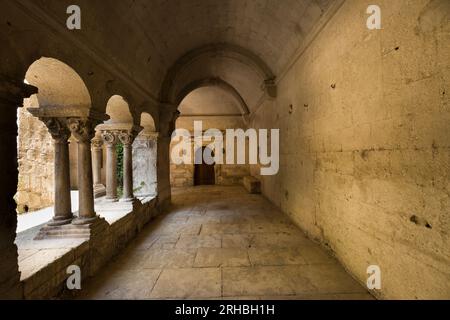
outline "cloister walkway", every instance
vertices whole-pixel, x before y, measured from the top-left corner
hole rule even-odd
[[[282,213],[260,195],[249,195],[242,187],[202,186],[174,190],[172,210],[149,223],[135,240],[97,276],[84,282],[79,298],[108,299],[275,299],[371,299],[365,288],[350,277],[336,260],[320,247],[311,241]]]

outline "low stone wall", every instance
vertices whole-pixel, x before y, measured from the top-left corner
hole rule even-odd
[[[67,274],[68,266],[75,265],[80,267],[82,280],[93,276],[127,245],[151,219],[159,214],[158,198],[147,198],[134,204],[131,212],[122,215],[115,221],[108,223],[103,217],[95,231],[88,240],[72,239],[65,239],[66,249],[57,244],[64,241],[60,239],[42,240],[45,242],[35,241],[29,241],[33,248],[21,249],[19,243],[19,264],[22,274],[23,295],[24,299],[45,299],[52,298],[62,295],[70,295],[74,292],[66,290],[66,280],[71,275]],[[47,254],[49,262],[36,267],[31,265],[21,266],[21,254],[26,256],[25,251],[32,251],[40,250],[36,255],[37,261]]]

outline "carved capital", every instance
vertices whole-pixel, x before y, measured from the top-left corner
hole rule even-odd
[[[101,138],[97,137],[96,136],[93,140],[92,138],[91,144],[93,149],[101,149],[103,145],[103,140]]]
[[[114,146],[117,142],[117,137],[115,132],[113,131],[107,130],[109,131],[102,131],[101,134],[103,140],[108,147],[110,147]]]
[[[133,142],[136,136],[135,131],[134,133],[131,129],[130,131],[120,131],[118,134],[118,138],[123,145],[131,145]]]
[[[40,118],[40,119],[46,126],[47,127],[50,134],[57,144],[58,143],[67,143],[67,142],[70,137],[71,133],[68,127],[67,126],[65,119],[59,118]]]
[[[89,142],[94,138],[95,134],[95,128],[99,122],[95,120],[91,119],[75,118],[69,118],[67,121],[68,127],[78,142],[85,143]]]

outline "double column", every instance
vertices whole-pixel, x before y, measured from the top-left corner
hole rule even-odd
[[[134,140],[136,136],[134,132],[130,130],[131,131],[124,131],[119,133],[118,137],[120,141],[123,145],[123,196],[122,201],[128,202],[134,200],[133,187],[133,176],[132,149],[132,145]]]
[[[97,124],[105,119],[105,115],[96,115],[96,117],[91,117],[91,111],[83,109],[72,109],[68,110],[55,107],[41,107],[39,108],[29,108],[29,112],[44,122],[54,140],[55,156],[54,168],[55,172],[55,190],[54,218],[47,224],[50,226],[58,226],[71,223],[76,225],[85,224],[89,224],[97,219],[94,207],[93,178],[91,147],[91,141],[95,135],[95,128]],[[78,173],[79,195],[79,210],[77,219],[73,219],[71,208],[70,181],[70,169],[68,139],[72,134],[78,142]]]
[[[69,143],[68,140],[70,137],[71,133],[67,126],[67,122],[65,118],[48,118],[42,120],[47,127],[49,132],[54,140],[54,187],[54,216],[48,225],[53,226],[57,226],[71,223],[73,218],[71,206],[70,181]]]
[[[99,122],[93,119],[71,118],[68,121],[68,127],[78,143],[78,173],[79,195],[79,216],[72,223],[76,225],[88,224],[97,219],[97,216],[94,209],[93,175],[92,167],[91,142],[95,135],[95,128],[98,123]]]
[[[108,131],[102,131],[102,137],[106,145],[106,196],[106,200],[110,202],[114,202],[118,201],[117,190],[117,154],[116,150],[117,140],[115,132],[107,130]]]
[[[132,146],[133,142],[138,133],[143,128],[135,126],[125,129],[120,124],[119,128],[113,129],[101,129],[103,139],[107,147],[106,160],[106,199],[111,202],[118,201],[117,188],[117,154],[116,147],[118,143],[123,143],[123,196],[121,201],[133,201],[134,197],[133,190],[133,173]]]

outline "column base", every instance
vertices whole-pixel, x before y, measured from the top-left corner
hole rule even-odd
[[[106,188],[105,186],[101,184],[98,184],[93,186],[94,192],[94,198],[98,198],[106,195]]]
[[[105,199],[104,201],[108,203],[118,202],[120,200],[117,198],[105,198]]]
[[[79,217],[75,218],[72,222],[72,225],[88,225],[93,223],[100,218],[97,215],[91,218],[87,218]]]
[[[137,199],[134,197],[132,198],[122,198],[118,201],[121,202],[133,202]]]
[[[92,235],[100,232],[106,228],[109,224],[102,218],[97,216],[93,218],[77,218],[72,221],[72,224],[69,224],[57,226],[51,226],[47,225],[41,228],[36,236],[33,240],[56,239],[90,239]]]
[[[56,225],[49,225],[47,224],[39,230],[38,234],[35,236],[34,240],[57,239],[71,239],[75,238],[80,239],[85,239],[89,238],[89,232],[76,226],[72,224]]]
[[[60,226],[64,225],[69,224],[72,222],[73,218],[73,216],[67,217],[55,217],[47,223],[47,226],[51,226],[49,227],[56,226]]]

